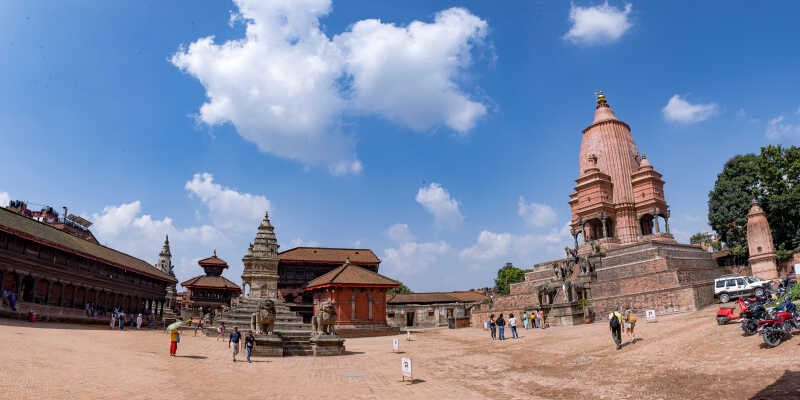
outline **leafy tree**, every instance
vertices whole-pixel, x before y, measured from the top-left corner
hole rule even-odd
[[[532,270],[525,270],[515,267],[510,263],[506,263],[506,265],[500,268],[495,279],[495,286],[494,288],[496,293],[502,295],[508,295],[510,292],[510,284],[524,281],[524,276],[526,272],[530,272]]]
[[[701,233],[696,233],[690,237],[690,244],[696,245],[699,244],[706,242],[707,238],[705,234]]]
[[[765,212],[771,229],[778,259],[783,260],[789,257],[800,245],[800,175],[800,148],[794,146],[787,148],[771,145],[762,148],[759,155],[753,154],[737,155],[724,164],[723,170],[717,177],[714,188],[709,194],[709,225],[720,234],[721,240],[727,243],[731,254],[739,260],[746,259],[748,253],[746,235],[747,214],[754,198],[758,200]]]
[[[389,294],[406,294],[413,293],[408,287],[401,282],[400,281],[400,286],[393,288],[389,289],[387,292]]]

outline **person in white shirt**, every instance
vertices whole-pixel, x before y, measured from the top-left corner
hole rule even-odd
[[[513,314],[513,313],[509,315],[509,320],[508,320],[512,333],[512,338],[518,339],[517,329],[516,328],[516,323],[517,321]]]

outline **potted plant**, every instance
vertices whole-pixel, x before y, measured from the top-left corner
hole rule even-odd
[[[577,305],[583,309],[585,323],[587,324],[591,323],[591,317],[589,307],[591,307],[591,301],[590,303],[586,297],[582,298],[578,301]]]

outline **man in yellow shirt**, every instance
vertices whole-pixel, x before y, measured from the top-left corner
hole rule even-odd
[[[170,331],[170,356],[175,356],[176,354],[179,337],[179,333],[177,328]]]

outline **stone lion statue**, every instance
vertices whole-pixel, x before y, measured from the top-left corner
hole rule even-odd
[[[276,317],[276,312],[274,304],[271,300],[264,300],[259,305],[259,310],[251,315],[251,329],[254,334],[258,335],[262,334],[269,335],[273,333],[274,324]]]
[[[337,316],[333,302],[325,301],[319,305],[317,314],[312,317],[312,335],[334,335],[334,326]]]

